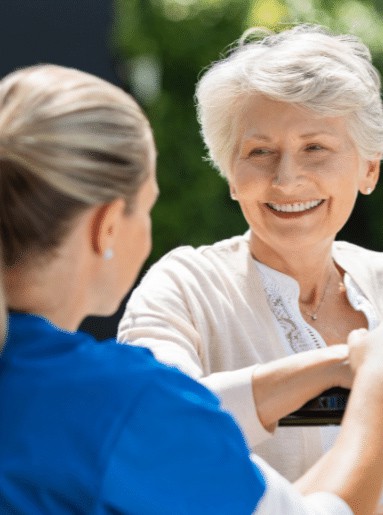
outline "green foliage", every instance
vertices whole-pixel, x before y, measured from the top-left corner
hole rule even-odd
[[[150,262],[154,261],[170,249],[183,244],[197,245],[210,243],[245,231],[246,225],[237,205],[229,198],[227,184],[203,158],[205,152],[199,132],[193,99],[195,84],[202,69],[221,56],[223,51],[251,25],[260,25],[281,28],[293,23],[306,21],[325,24],[337,30],[356,33],[373,49],[376,66],[383,68],[383,22],[379,7],[380,0],[361,1],[355,0],[233,0],[115,0],[115,22],[112,44],[119,63],[120,75],[128,88],[142,104],[153,126],[158,149],[158,177],[161,195],[153,214],[154,248]],[[381,209],[383,193],[380,188],[373,196],[358,202],[355,214],[341,235],[349,240],[369,247],[383,249],[383,235],[381,229],[383,214]],[[355,18],[345,14],[351,10]]]

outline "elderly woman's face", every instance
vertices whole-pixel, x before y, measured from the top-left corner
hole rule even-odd
[[[287,103],[277,102],[262,96],[252,97],[237,124],[237,146],[233,157],[229,180],[232,196],[238,200],[256,241],[270,248],[285,250],[290,246],[296,249],[324,241],[331,241],[349,218],[359,190],[365,192],[368,187],[374,188],[379,172],[379,160],[369,161],[362,159],[348,133],[345,118],[320,118],[313,113]]]

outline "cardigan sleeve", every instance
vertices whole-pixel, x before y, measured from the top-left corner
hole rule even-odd
[[[150,348],[158,360],[164,363],[175,366],[188,375],[202,383],[219,397],[224,408],[232,414],[242,428],[249,446],[253,447],[271,437],[272,433],[266,430],[259,419],[253,397],[252,388],[252,376],[255,365],[225,371],[209,372],[209,353],[211,321],[215,315],[214,326],[219,328],[220,320],[227,317],[220,314],[214,303],[216,299],[214,288],[214,281],[202,274],[198,277],[184,264],[168,255],[151,268],[130,298],[119,326],[118,337],[119,341]],[[222,323],[222,352],[231,352],[225,344],[225,330]],[[214,313],[209,318],[208,312]]]
[[[273,434],[266,430],[259,419],[254,401],[252,386],[252,377],[254,370],[258,365],[255,365],[233,371],[215,373],[200,379],[201,383],[214,392],[220,398],[223,409],[229,411],[238,422],[246,437],[249,446],[252,447],[271,437]]]

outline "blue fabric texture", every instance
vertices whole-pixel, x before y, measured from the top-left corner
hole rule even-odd
[[[220,410],[217,398],[202,386],[174,369],[159,364],[148,350],[116,343],[113,339],[99,343],[85,333],[72,333],[58,329],[42,317],[17,313],[10,315],[8,336],[0,361],[0,513],[17,515],[42,514],[135,514],[139,515],[226,514],[250,514],[264,494],[265,482],[261,473],[249,459],[249,452],[242,435],[230,415]]]

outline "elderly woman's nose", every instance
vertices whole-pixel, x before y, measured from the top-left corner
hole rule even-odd
[[[282,186],[286,187],[295,185],[301,181],[302,172],[300,168],[297,164],[293,157],[289,155],[282,155],[277,163],[274,171],[273,184],[276,186]]]

